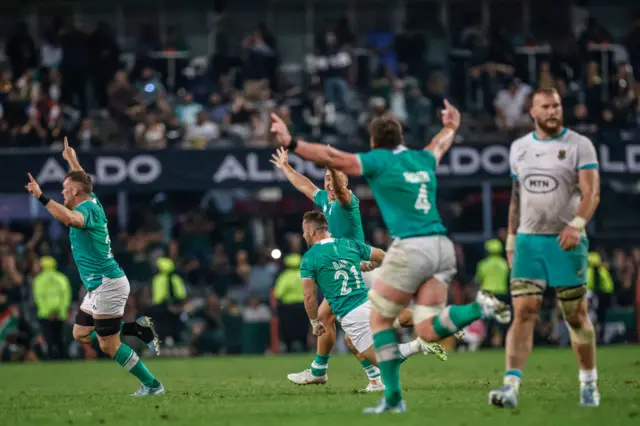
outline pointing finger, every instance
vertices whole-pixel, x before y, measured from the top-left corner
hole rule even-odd
[[[33,177],[29,172],[28,175],[28,176],[31,182],[35,183],[35,179]]]
[[[67,148],[69,148],[68,139],[67,137],[64,137],[64,146],[65,150]]]

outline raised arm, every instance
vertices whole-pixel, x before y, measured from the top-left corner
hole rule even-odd
[[[343,172],[348,175],[353,176],[359,176],[363,173],[357,155],[338,150],[330,146],[316,143],[312,143],[297,139],[293,139],[286,126],[282,120],[275,114],[271,114],[272,122],[271,131],[282,145],[298,155],[302,158],[312,161],[320,166],[327,167],[331,167]]]
[[[42,203],[53,217],[69,227],[80,228],[84,226],[84,217],[80,212],[69,209],[63,205],[45,196],[37,183],[30,173],[28,175],[30,182],[25,187],[31,195]]]
[[[83,170],[78,161],[76,153],[74,149],[69,145],[67,137],[64,137],[64,144],[63,157],[67,162],[73,171],[83,171]]]
[[[431,151],[434,155],[438,164],[454,142],[456,133],[460,123],[460,112],[445,99],[444,99],[445,109],[442,114],[443,127],[439,133],[435,135],[425,149]]]
[[[346,184],[343,185],[342,178],[343,178],[335,168],[329,167],[330,174],[334,192],[337,200],[343,206],[349,206],[352,199],[351,192]]]
[[[371,247],[371,253],[369,259],[369,261],[361,262],[361,272],[368,272],[379,267],[382,263],[386,254],[385,251],[375,247]]]
[[[297,172],[295,170],[288,162],[288,151],[280,146],[275,154],[272,154],[272,160],[269,161],[282,171],[292,185],[306,196],[313,201],[315,192],[319,190],[308,178]]]

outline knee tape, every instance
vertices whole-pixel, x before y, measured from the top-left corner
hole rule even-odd
[[[575,313],[579,308],[585,297],[587,291],[585,286],[579,286],[577,287],[561,287],[556,289],[556,293],[561,310],[565,319],[569,319],[573,317]]]
[[[444,304],[430,306],[418,305],[414,306],[413,311],[413,317],[414,325],[416,325],[431,318],[436,316],[444,309],[446,305]]]
[[[510,281],[510,288],[512,297],[518,297],[527,296],[534,297],[542,299],[545,287],[544,283],[537,280],[532,280],[516,278]]]
[[[121,333],[120,332],[121,326],[121,316],[120,318],[98,319],[94,319],[96,333],[98,336],[105,337]]]
[[[587,327],[573,327],[570,323],[566,322],[570,333],[570,338],[572,342],[579,344],[587,344],[595,342],[595,330],[591,324]]]
[[[368,298],[371,302],[374,310],[379,313],[385,318],[396,318],[399,314],[404,308],[402,305],[398,304],[387,299],[382,296],[378,293],[371,289],[368,294]]]

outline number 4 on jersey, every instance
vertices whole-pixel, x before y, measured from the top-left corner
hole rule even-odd
[[[431,209],[431,205],[428,199],[427,191],[427,187],[425,183],[421,184],[419,189],[417,198],[413,207],[417,210],[421,210],[426,215]]]

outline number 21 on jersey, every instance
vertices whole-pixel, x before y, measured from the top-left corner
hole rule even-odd
[[[346,295],[352,292],[352,288],[348,288],[349,277],[348,272],[344,270],[339,270],[335,272],[334,277],[335,280],[339,280],[342,279],[342,286],[340,294],[342,296]],[[353,276],[356,282],[356,288],[361,288],[361,283],[358,272],[355,266],[351,266],[349,270]]]

